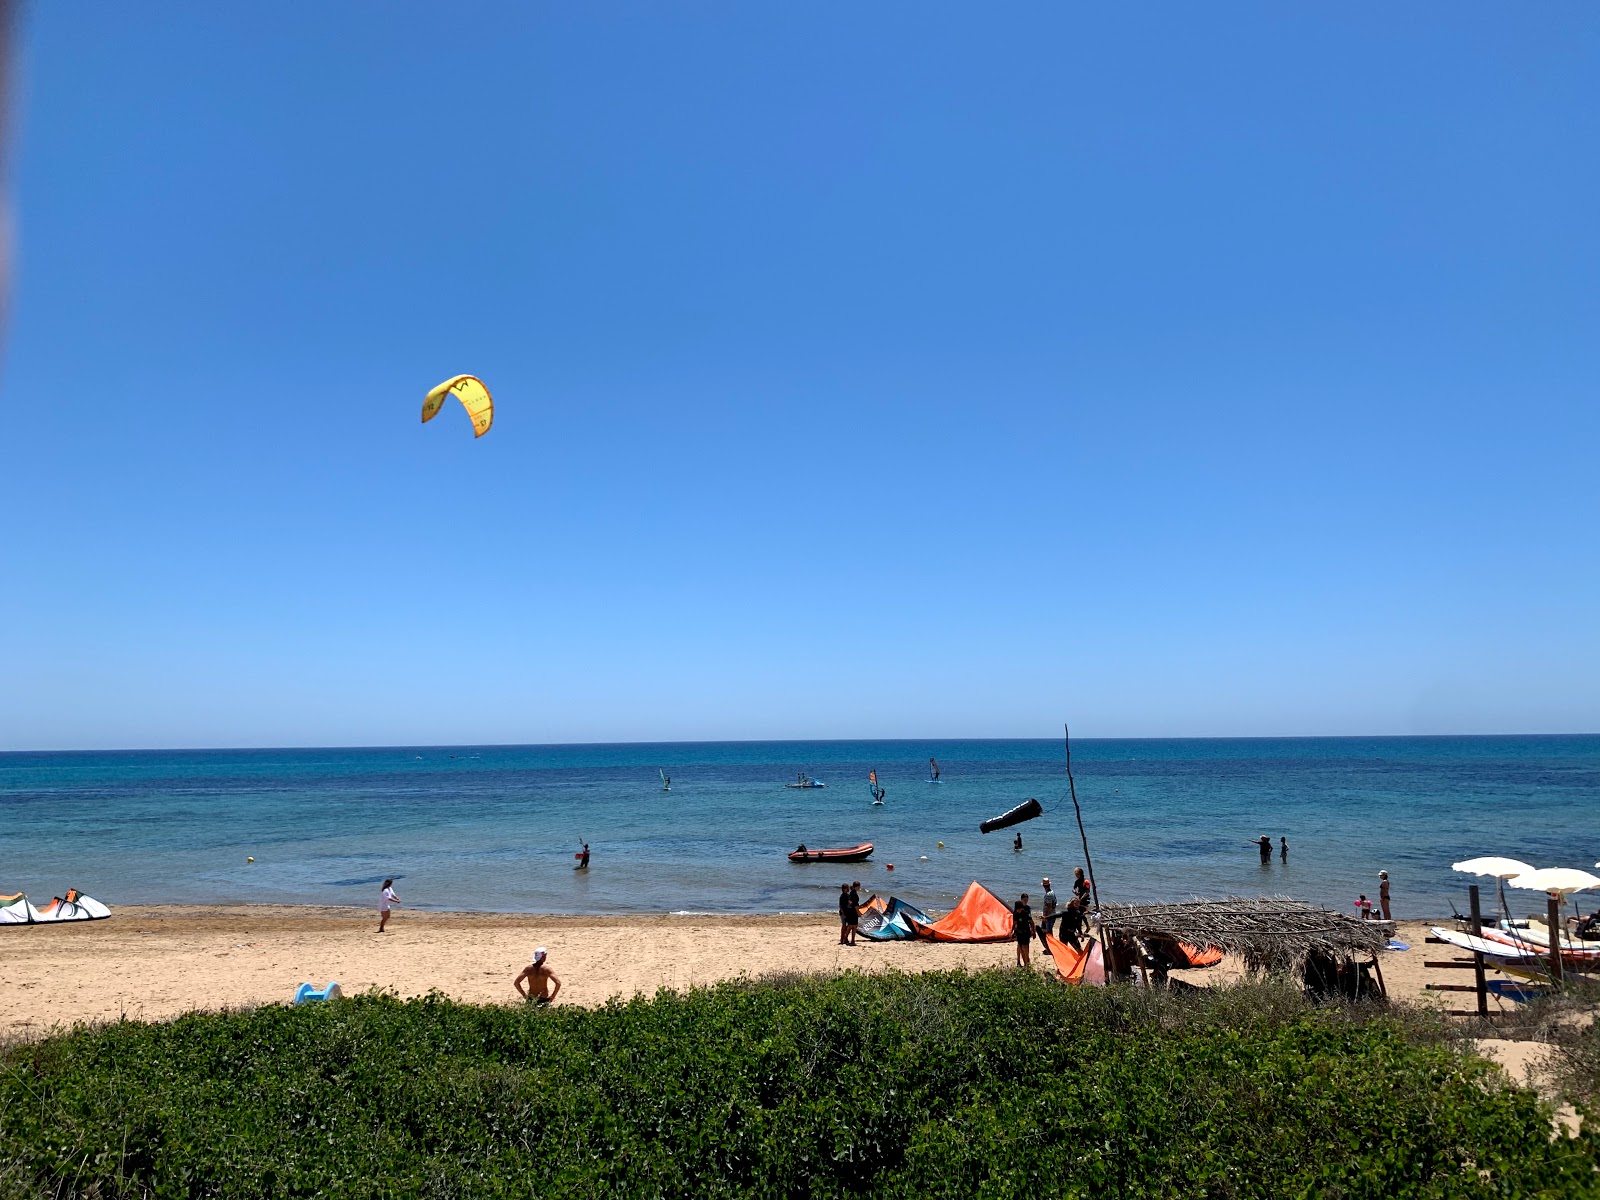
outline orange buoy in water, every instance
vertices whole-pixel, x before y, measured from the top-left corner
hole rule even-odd
[[[894,865],[891,863],[886,865],[886,870],[892,871],[894,869]]]

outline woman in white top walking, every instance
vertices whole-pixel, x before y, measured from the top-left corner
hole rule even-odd
[[[394,881],[392,878],[387,878],[383,882],[379,905],[380,921],[377,932],[383,933],[393,905],[398,905],[402,902],[393,889],[392,885]]]

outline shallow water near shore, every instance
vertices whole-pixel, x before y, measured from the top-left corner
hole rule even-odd
[[[237,902],[368,905],[388,875],[409,908],[563,913],[816,911],[832,909],[840,881],[855,879],[928,908],[946,908],[975,877],[1008,899],[1050,874],[1062,890],[1083,856],[1057,741],[849,741],[492,747],[49,753],[0,753],[0,889],[47,898],[72,885],[114,904]],[[1378,869],[1390,871],[1396,916],[1437,916],[1466,905],[1465,879],[1449,863],[1485,853],[1589,869],[1600,855],[1600,736],[1522,737],[1105,740],[1074,742],[1074,772],[1102,900],[1142,900],[1228,894],[1288,894],[1350,912],[1358,892],[1376,898]],[[871,863],[791,865],[784,856],[798,844],[836,846],[874,842]],[[1024,850],[1012,850],[1012,830],[981,836],[977,824],[1033,795],[1045,815],[1020,827]],[[1290,840],[1290,859],[1263,866],[1249,840],[1263,833]],[[809,791],[784,788],[802,769],[829,786]],[[867,771],[877,769],[887,802],[872,806]],[[580,840],[594,850],[589,871],[572,870]],[[943,782],[927,784],[929,755],[939,759]],[[1517,910],[1542,908],[1542,896],[1517,896]]]

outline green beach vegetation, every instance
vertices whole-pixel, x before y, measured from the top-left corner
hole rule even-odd
[[[1312,1009],[1290,988],[1267,984],[1172,996],[1127,988],[1067,989],[1038,973],[994,972],[767,979],[586,1008],[476,1007],[435,996],[405,1001],[375,994],[322,1005],[191,1015],[163,1024],[125,1022],[10,1046],[0,1059],[0,1191],[5,1199],[65,1196],[492,1196],[1051,1197],[1210,1196],[1442,1197],[1597,1194],[1595,1136],[1552,1137],[1548,1107],[1454,1046],[1442,1024],[1413,1010]]]

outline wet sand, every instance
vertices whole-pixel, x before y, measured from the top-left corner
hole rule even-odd
[[[79,1022],[170,1018],[187,1011],[288,1002],[299,983],[338,980],[347,994],[378,988],[409,996],[436,990],[460,1000],[478,1003],[516,1003],[511,981],[541,944],[550,950],[550,965],[564,984],[558,1003],[595,1005],[608,999],[782,972],[830,973],[850,969],[912,971],[1010,966],[1015,960],[1011,943],[966,946],[912,942],[837,944],[838,924],[828,915],[551,916],[397,911],[382,936],[370,910],[291,906],[120,907],[109,920],[82,924],[0,927],[0,1035],[27,1038]],[[1412,949],[1383,955],[1380,964],[1393,997],[1429,997],[1447,1008],[1466,1007],[1469,995],[1424,992],[1424,982],[1470,983],[1470,971],[1424,971],[1422,960],[1458,957],[1449,946],[1425,946],[1426,922],[1402,922],[1400,936]],[[1220,982],[1240,974],[1227,961],[1212,970],[1183,973],[1195,983]],[[1033,968],[1048,971],[1051,964],[1035,944]]]

